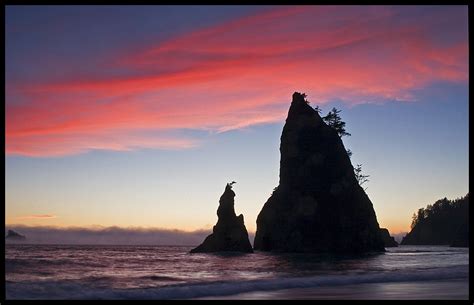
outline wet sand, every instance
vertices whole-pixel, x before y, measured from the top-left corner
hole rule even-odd
[[[465,300],[469,299],[469,284],[467,279],[460,279],[458,280],[428,281],[420,282],[405,282],[373,283],[333,286],[324,286],[309,288],[300,288],[269,291],[258,291],[238,294],[227,296],[218,296],[199,298],[200,299],[238,299],[247,300],[270,299],[313,299],[328,300],[332,299],[343,300],[425,300]]]

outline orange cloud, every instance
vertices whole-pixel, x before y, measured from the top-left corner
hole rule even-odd
[[[423,15],[406,14],[411,8],[395,7],[367,7],[299,6],[295,7],[281,7],[182,35],[125,56],[115,57],[111,55],[106,67],[119,67],[129,72],[124,76],[77,78],[73,76],[62,82],[47,82],[8,86],[8,91],[26,102],[15,104],[7,102],[6,137],[6,153],[34,156],[74,154],[94,149],[125,150],[139,148],[182,149],[198,145],[199,141],[173,134],[174,130],[195,129],[219,132],[283,120],[286,113],[288,101],[293,91],[302,91],[307,93],[311,102],[321,104],[336,98],[353,104],[387,100],[417,100],[412,91],[438,81],[464,82],[468,80],[468,49],[467,38],[441,43],[450,34],[437,29],[445,23],[454,23],[463,17],[427,8]],[[142,135],[141,131],[155,130],[154,135]]]
[[[25,216],[17,217],[17,219],[46,219],[57,218],[57,216],[56,215],[44,214],[41,214],[37,215],[29,215]]]

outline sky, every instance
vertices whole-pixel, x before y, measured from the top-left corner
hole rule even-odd
[[[14,6],[6,6],[5,25],[6,195],[5,206],[6,226],[62,228],[138,228],[142,230],[178,230],[186,232],[208,232],[216,222],[218,202],[226,183],[235,180],[235,211],[243,214],[248,231],[255,232],[257,215],[278,183],[280,137],[293,92],[305,92],[311,105],[321,107],[324,114],[334,107],[339,108],[350,137],[343,137],[344,146],[353,152],[352,165],[361,164],[370,181],[363,185],[373,204],[379,224],[394,233],[409,231],[412,213],[442,197],[453,199],[468,193],[468,6]]]

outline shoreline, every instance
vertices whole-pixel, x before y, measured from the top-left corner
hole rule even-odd
[[[255,291],[223,296],[214,296],[195,298],[191,300],[262,300],[266,299],[307,300],[409,300],[469,300],[469,278],[461,278],[463,279],[420,281],[394,282],[384,283],[370,283],[352,284],[332,286],[323,286],[307,288],[295,288],[266,291]]]

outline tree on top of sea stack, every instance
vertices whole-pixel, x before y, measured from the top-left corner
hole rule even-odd
[[[339,114],[342,111],[333,107],[331,111],[324,117],[322,118],[325,123],[329,126],[336,130],[338,134],[340,137],[345,136],[351,136],[351,134],[347,132],[346,133],[345,127],[346,123],[342,121],[342,120]]]
[[[310,107],[303,94],[295,92],[281,137],[280,181],[278,186],[264,205],[257,219],[257,229],[253,249],[266,251],[332,253],[358,253],[374,251],[384,251],[384,245],[372,203],[356,179],[353,166],[341,139],[342,134],[336,129],[328,125],[320,116],[318,111]],[[333,111],[331,120],[341,126],[340,122],[334,115],[338,116],[338,111]]]

